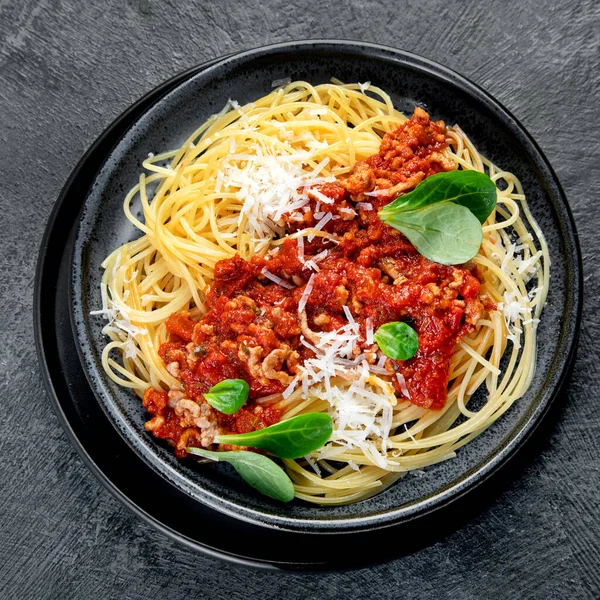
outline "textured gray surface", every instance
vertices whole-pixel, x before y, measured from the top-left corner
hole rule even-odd
[[[594,0],[575,2],[395,2],[338,2],[335,8],[302,0],[292,4],[276,1],[178,3],[146,1],[87,3],[67,1],[0,2],[0,155],[2,218],[0,222],[1,265],[0,382],[3,409],[0,428],[0,597],[5,598],[215,598],[359,598],[390,594],[426,598],[595,598],[600,594],[600,488],[597,339],[600,334],[598,260],[600,221],[596,207],[600,152],[600,8]],[[46,221],[62,185],[83,152],[111,120],[138,97],[175,72],[213,56],[270,42],[311,37],[339,37],[381,42],[411,50],[452,67],[483,86],[510,109],[538,141],[558,173],[574,211],[581,239],[586,281],[586,297],[579,354],[557,426],[518,480],[509,484],[495,502],[453,535],[416,553],[380,566],[344,573],[298,575],[251,572],[192,554],[154,531],[116,502],[83,465],[60,428],[42,386],[32,341],[32,286],[37,250]]]

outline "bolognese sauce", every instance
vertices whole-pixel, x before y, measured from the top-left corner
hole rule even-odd
[[[265,257],[254,256],[249,262],[238,256],[216,263],[213,283],[206,297],[206,313],[198,320],[184,312],[173,315],[165,322],[171,339],[162,345],[159,353],[169,372],[181,382],[181,389],[168,392],[148,388],[142,402],[152,417],[145,425],[155,436],[174,443],[178,457],[185,456],[187,446],[210,446],[216,433],[245,433],[278,422],[282,414],[269,404],[269,397],[277,398],[295,380],[305,360],[315,356],[309,345],[322,332],[335,332],[347,323],[347,309],[360,328],[360,339],[354,351],[372,364],[378,360],[377,349],[366,330],[394,321],[406,321],[418,333],[419,349],[414,358],[404,361],[387,358],[383,364],[398,396],[406,395],[415,405],[435,410],[445,407],[451,358],[455,345],[474,329],[487,300],[480,296],[480,283],[475,269],[468,266],[445,266],[423,258],[400,232],[382,223],[377,214],[379,209],[432,174],[457,168],[444,154],[448,144],[444,122],[432,122],[426,112],[417,107],[412,117],[395,131],[384,136],[378,153],[356,164],[349,176],[308,191],[310,202],[299,210],[284,216],[287,238]],[[251,390],[245,406],[233,415],[225,415],[211,408],[202,395],[220,381],[239,378],[247,381]],[[294,236],[300,229],[320,229],[325,236]]]

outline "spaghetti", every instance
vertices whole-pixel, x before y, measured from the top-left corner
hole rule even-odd
[[[242,308],[259,315],[279,304],[297,311],[295,346],[254,356],[264,366],[254,373],[251,346],[240,359],[254,386],[252,429],[308,412],[328,412],[334,420],[334,434],[327,445],[301,460],[284,460],[298,499],[327,505],[344,504],[370,497],[408,472],[452,458],[457,450],[492,424],[526,392],[535,371],[537,325],[549,287],[549,257],[544,237],[531,214],[518,179],[481,156],[458,125],[447,129],[418,108],[410,121],[395,109],[387,93],[369,83],[345,85],[335,81],[315,87],[305,82],[288,83],[243,108],[233,101],[194,132],[179,149],[147,158],[143,164],[146,171],[124,200],[125,215],[143,235],[119,248],[104,261],[101,314],[109,320],[103,331],[110,339],[102,354],[103,369],[114,382],[135,392],[154,416],[146,428],[176,445],[179,456],[184,456],[186,444],[210,446],[214,420],[210,408],[190,397],[201,398],[203,387],[194,397],[186,369],[207,351],[196,343],[203,336],[215,336],[217,295],[229,301],[249,297],[253,285],[272,294]],[[432,268],[440,287],[463,312],[453,334],[441,402],[425,384],[416,386],[416,369],[386,358],[373,342],[376,313],[359,319],[360,306],[347,299],[334,319],[311,308],[311,295],[337,267],[330,261],[346,252],[344,233],[356,221],[367,233],[377,227],[375,210],[431,174],[456,168],[486,173],[497,186],[497,208],[483,226],[483,244],[468,268],[439,266],[418,256],[398,231],[390,243],[407,243],[406,274]],[[383,163],[373,166],[386,143],[413,123],[425,124],[433,136],[411,172],[404,162],[402,176],[384,175]],[[407,277],[382,258],[377,264],[386,286],[402,286]],[[478,409],[469,408],[469,400],[480,387],[488,397]],[[230,265],[235,294],[224,289],[224,265]],[[145,219],[139,221],[130,209],[134,199],[140,199]],[[285,270],[284,258],[292,251],[297,271]],[[247,263],[255,266],[245,284],[240,282]],[[474,288],[450,286],[450,281],[473,281]],[[380,179],[366,183],[369,163]],[[221,365],[218,375],[224,380],[229,367]],[[227,427],[241,430],[239,422],[227,421]],[[199,322],[205,333],[191,331]]]

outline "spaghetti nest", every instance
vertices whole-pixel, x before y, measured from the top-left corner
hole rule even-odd
[[[142,163],[146,171],[124,200],[125,215],[143,235],[117,249],[103,262],[102,309],[96,312],[109,320],[103,331],[110,339],[101,356],[105,371],[114,382],[143,396],[148,387],[167,392],[173,403],[185,395],[177,362],[163,360],[158,350],[171,339],[165,323],[171,315],[184,312],[187,319],[200,320],[207,311],[217,263],[238,256],[245,260],[273,257],[286,239],[295,238],[296,252],[304,261],[304,244],[316,239],[333,247],[339,240],[327,230],[326,198],[318,190],[351,174],[355,165],[378,153],[385,136],[400,129],[408,119],[395,109],[388,94],[369,83],[345,85],[336,81],[316,87],[301,81],[287,84],[243,108],[233,101],[194,132],[179,149],[150,157]],[[255,407],[273,409],[283,419],[309,412],[328,412],[334,420],[334,435],[324,447],[303,459],[283,461],[295,487],[295,497],[320,504],[343,504],[367,498],[410,471],[454,457],[455,451],[485,430],[528,390],[536,366],[536,328],[548,292],[549,260],[544,237],[530,213],[521,185],[514,175],[499,169],[480,154],[459,127],[444,129],[446,136],[441,160],[456,168],[486,173],[497,186],[497,207],[483,226],[483,244],[469,268],[476,271],[486,309],[453,349],[449,367],[446,403],[434,410],[414,402],[403,376],[396,381],[386,370],[386,360],[374,345],[373,360],[361,362],[364,378],[359,402],[353,399],[357,420],[348,415],[349,398],[358,389],[352,379],[334,376],[311,387],[297,378],[284,389],[255,399]],[[316,202],[323,201],[323,218],[289,234],[289,217],[305,207],[309,196]],[[359,333],[349,308],[343,307],[348,319],[346,329],[320,335],[324,352]],[[298,321],[306,320],[304,307],[311,283],[295,282],[306,286],[298,311]],[[144,217],[138,221],[130,206],[140,200]],[[273,285],[288,285],[286,281],[264,270]],[[476,411],[468,402],[480,390]],[[361,331],[362,341],[373,333]]]

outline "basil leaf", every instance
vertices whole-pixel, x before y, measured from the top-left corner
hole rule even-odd
[[[373,336],[379,347],[384,354],[389,357],[398,360],[407,360],[413,357],[416,353],[418,349],[418,336],[415,330],[407,324],[403,322],[391,322],[380,326]]]
[[[185,450],[192,454],[218,461],[228,462],[248,484],[264,495],[283,502],[290,502],[294,497],[294,488],[290,479],[283,469],[266,456],[247,451],[214,452],[198,448],[190,447]]]
[[[226,379],[212,387],[204,396],[206,400],[212,407],[225,414],[234,414],[242,407],[248,398],[249,390],[249,386],[246,381],[239,379]]]
[[[332,424],[331,417],[324,413],[307,413],[259,430],[243,434],[219,435],[214,438],[217,443],[252,447],[262,449],[280,458],[296,459],[304,456],[321,447],[330,439],[332,432]]]
[[[380,216],[383,220],[394,213],[415,210],[441,202],[451,202],[468,208],[477,218],[482,225],[496,207],[497,191],[494,182],[486,175],[477,171],[465,170],[457,170],[433,175],[420,182],[412,191],[401,196],[383,208],[380,212]]]
[[[482,242],[483,236],[481,224],[475,215],[467,208],[461,205],[450,202],[444,202],[431,205],[421,209],[407,212],[389,213],[389,216],[380,216],[383,221],[403,233],[422,255],[432,261],[447,265],[462,264],[473,258],[478,252]]]

